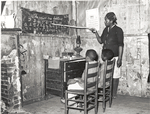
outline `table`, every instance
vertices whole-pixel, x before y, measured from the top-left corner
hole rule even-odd
[[[60,98],[64,98],[65,96],[65,91],[67,88],[67,83],[69,79],[77,78],[82,77],[82,74],[85,68],[85,58],[81,57],[77,57],[79,58],[74,58],[70,60],[71,59],[60,59],[60,65],[59,69],[56,69],[48,68],[48,61],[49,60],[45,59],[45,97],[47,98],[50,94],[52,95],[56,95],[62,97]]]

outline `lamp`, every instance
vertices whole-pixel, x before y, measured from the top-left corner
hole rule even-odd
[[[78,35],[76,40],[76,44],[81,44],[81,40],[79,35]]]
[[[79,57],[81,56],[80,53],[83,49],[80,47],[81,41],[80,36],[78,34],[76,41],[76,47],[74,49],[76,52],[76,56]]]

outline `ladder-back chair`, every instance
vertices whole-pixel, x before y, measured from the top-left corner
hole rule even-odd
[[[88,111],[94,108],[95,108],[95,114],[97,114],[97,98],[98,92],[97,94],[98,87],[97,89],[98,85],[98,71],[99,65],[97,61],[94,61],[90,62],[86,62],[84,74],[84,89],[82,90],[66,90],[65,93],[65,113],[68,114],[69,110],[70,109],[74,109],[82,111],[84,111],[84,114],[88,114]],[[68,98],[68,94],[74,94],[80,96],[82,96],[82,99],[75,99],[76,96],[71,98]],[[67,103],[70,101],[77,103],[81,103],[84,105],[81,107],[75,106],[71,104]],[[93,81],[89,81],[89,79],[91,80]]]
[[[114,70],[115,62],[116,60],[115,59],[111,60],[106,60],[103,65],[105,66],[101,67],[103,66],[100,67],[100,72],[104,72],[102,73],[98,73],[103,75],[99,77],[102,77],[102,81],[103,83],[101,87],[98,87],[98,103],[101,102],[102,102],[103,112],[105,112],[106,106],[106,102],[109,101],[109,107],[111,107],[112,101],[112,82]]]

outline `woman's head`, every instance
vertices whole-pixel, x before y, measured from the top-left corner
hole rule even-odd
[[[116,16],[114,12],[110,12],[106,14],[105,19],[105,24],[106,26],[110,26],[112,24],[117,24],[117,20]]]
[[[103,61],[107,60],[111,60],[114,56],[114,52],[113,54],[112,50],[108,49],[103,49],[102,51],[102,55],[101,56]]]
[[[98,61],[98,56],[96,51],[92,49],[88,49],[90,50],[87,50],[85,55],[86,57],[86,61],[89,61],[87,62],[92,61]]]

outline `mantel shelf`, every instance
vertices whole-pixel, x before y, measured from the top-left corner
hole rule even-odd
[[[23,31],[19,28],[1,28],[1,31]]]

